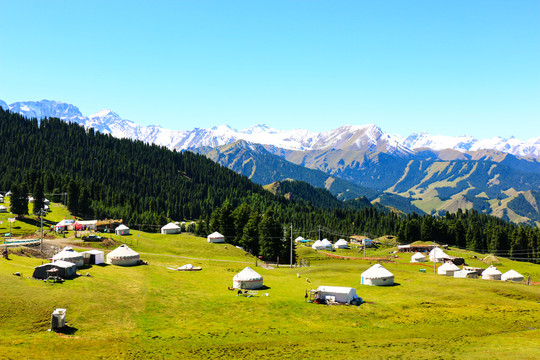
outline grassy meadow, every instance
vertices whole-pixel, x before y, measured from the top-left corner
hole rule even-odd
[[[82,358],[123,359],[207,359],[254,358],[312,359],[326,357],[349,359],[367,358],[372,359],[410,358],[425,359],[536,359],[540,357],[540,287],[475,279],[456,279],[432,274],[430,264],[409,264],[410,254],[400,254],[384,266],[394,273],[398,285],[390,287],[373,287],[360,285],[360,275],[373,261],[329,258],[306,247],[299,250],[299,255],[310,259],[311,267],[265,269],[255,266],[256,259],[231,245],[207,243],[205,239],[185,234],[177,235],[150,234],[135,231],[132,235],[121,238],[142,254],[149,265],[136,267],[96,266],[78,271],[84,276],[58,284],[49,284],[28,278],[43,260],[12,255],[10,260],[0,259],[0,359],[64,359]],[[305,303],[305,291],[320,285],[353,286],[366,303],[359,306],[330,306]],[[267,289],[250,298],[236,296],[236,292],[227,289],[232,283],[232,277],[245,266],[250,266],[262,275]],[[51,311],[57,307],[66,307],[69,329],[63,334],[48,332]],[[540,281],[540,266],[502,259],[501,271],[510,268],[532,275],[534,281]],[[167,270],[187,263],[203,267],[200,272],[182,272]],[[22,277],[12,276],[13,272],[22,272]],[[427,273],[420,273],[419,268],[427,268]],[[386,248],[378,254],[389,254]],[[78,241],[74,241],[73,246],[83,245]]]

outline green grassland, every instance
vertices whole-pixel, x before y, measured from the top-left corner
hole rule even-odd
[[[10,260],[0,259],[0,359],[72,359],[76,358],[127,359],[215,359],[248,358],[314,359],[318,358],[367,359],[415,358],[420,359],[539,359],[540,287],[475,279],[457,279],[435,275],[429,271],[432,264],[409,264],[410,254],[389,254],[393,249],[368,249],[368,256],[393,256],[393,261],[383,265],[395,274],[396,287],[373,287],[360,285],[360,274],[375,262],[368,260],[347,260],[330,258],[307,247],[298,249],[298,255],[310,259],[311,267],[266,269],[256,267],[268,288],[251,298],[241,297],[226,288],[232,285],[232,277],[245,266],[255,267],[256,259],[231,245],[206,243],[206,239],[186,234],[176,235],[151,234],[135,231],[132,235],[120,238],[140,252],[149,265],[132,267],[98,266],[80,270],[84,276],[58,284],[50,284],[28,278],[43,260],[12,255]],[[366,303],[359,306],[330,306],[305,303],[304,292],[320,285],[353,286]],[[50,314],[55,307],[65,307],[70,330],[65,334],[48,333]],[[540,266],[502,259],[500,269],[512,268],[540,280]],[[470,265],[479,265],[478,254],[450,249],[449,254],[463,256]],[[179,272],[166,269],[187,263],[202,266],[201,272]],[[358,250],[337,251],[341,255],[358,256]],[[13,272],[22,272],[22,277],[12,276]],[[425,274],[418,271],[422,268],[429,269]]]

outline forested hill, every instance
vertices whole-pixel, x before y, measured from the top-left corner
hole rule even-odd
[[[228,198],[234,207],[248,198],[256,197],[261,204],[285,202],[283,198],[272,195],[245,177],[217,164],[203,156],[188,152],[181,153],[138,141],[114,138],[74,124],[69,124],[55,118],[41,120],[38,126],[37,120],[27,120],[19,115],[0,110],[0,152],[3,158],[0,162],[0,190],[8,191],[12,184],[26,184],[30,193],[37,178],[41,178],[46,193],[70,192],[70,208],[75,214],[85,217],[99,218],[108,217],[121,218],[130,223],[162,223],[168,218],[179,220],[184,219],[196,219],[210,213]]]

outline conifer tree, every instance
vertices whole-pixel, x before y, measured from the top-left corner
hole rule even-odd
[[[43,185],[40,179],[38,178],[35,183],[34,185],[34,189],[32,195],[34,198],[34,204],[33,213],[35,214],[39,214],[41,210],[43,210],[45,205],[44,202],[44,198],[45,200]]]

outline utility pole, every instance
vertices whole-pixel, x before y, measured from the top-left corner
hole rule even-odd
[[[293,229],[292,222],[290,226],[291,228],[291,235],[290,252],[290,268],[292,268],[293,262]]]
[[[364,249],[364,259],[366,256],[366,244],[365,239],[362,240],[364,247],[363,245]]]
[[[43,212],[46,210],[42,209],[41,208],[40,213],[41,220],[40,223],[41,223],[40,228],[40,235],[41,233],[40,240],[40,252],[43,252]]]
[[[318,239],[321,240],[321,227],[319,224],[318,233]]]

